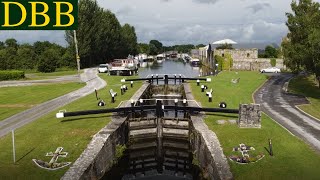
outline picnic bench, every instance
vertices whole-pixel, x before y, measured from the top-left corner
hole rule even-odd
[[[235,84],[238,83],[239,83],[240,78],[236,78],[238,79],[232,79],[231,82]]]
[[[117,96],[117,92],[114,92],[113,89],[110,89],[109,91],[110,95],[114,97]]]

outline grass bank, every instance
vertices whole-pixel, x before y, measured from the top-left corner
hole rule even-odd
[[[314,80],[315,76],[297,76],[290,81],[289,86],[289,91],[296,94],[300,94],[305,96],[309,100],[310,104],[304,105],[300,105],[299,108],[300,108],[307,113],[319,119],[320,119],[320,110],[319,112],[320,106],[320,88],[319,88]]]
[[[255,163],[246,165],[241,165],[229,160],[228,161],[235,179],[317,179],[320,174],[318,168],[320,165],[320,156],[306,144],[301,140],[291,135],[271,119],[263,114],[262,119],[262,129],[240,129],[237,125],[227,123],[223,125],[218,125],[217,120],[237,119],[238,115],[216,114],[212,114],[205,117],[205,122],[212,131],[216,133],[223,148],[225,156],[235,155],[232,149],[242,143],[252,146],[256,149],[255,153],[262,153],[266,156],[261,160]],[[226,101],[228,108],[238,108],[240,103],[252,103],[252,93],[266,80],[265,76],[256,72],[240,72],[237,74],[234,72],[224,72],[213,78],[213,82],[207,83],[208,89],[213,88],[213,102],[209,104],[208,98],[195,83],[192,83],[193,96],[206,107],[218,107],[219,102]],[[268,138],[272,138],[274,156],[270,157],[265,149],[268,145]],[[236,84],[231,83],[231,79],[240,78],[240,82]]]
[[[66,158],[59,158],[59,162],[74,162],[86,147],[92,138],[93,135],[110,122],[110,114],[105,114],[65,118],[63,119],[56,119],[55,116],[59,109],[65,109],[68,111],[74,111],[95,109],[116,107],[120,101],[129,99],[139,88],[142,83],[135,83],[134,87],[129,89],[124,95],[120,95],[120,79],[124,77],[112,76],[108,76],[102,73],[101,77],[107,81],[107,87],[98,91],[98,96],[106,102],[106,106],[102,107],[97,106],[98,101],[96,99],[94,93],[87,96],[61,108],[55,110],[51,113],[15,131],[16,151],[17,162],[13,165],[11,135],[8,135],[0,139],[0,145],[1,149],[0,154],[0,179],[58,179],[66,172],[68,168],[64,168],[56,171],[48,171],[37,167],[32,161],[32,159],[40,159],[48,162],[51,158],[44,155],[48,152],[53,151],[60,146],[64,147],[64,151],[69,153]],[[116,103],[112,104],[110,103],[111,99],[109,93],[110,88],[119,93],[116,99]]]
[[[35,72],[29,71],[31,72],[26,72],[25,77],[26,75],[26,80],[36,80],[45,79],[49,79],[60,76],[75,75],[79,74],[77,70],[72,70],[62,69],[55,72],[47,73]],[[79,72],[81,73],[84,71],[82,70]]]
[[[85,86],[85,83],[56,83],[58,84],[35,85],[30,86],[12,87],[4,87],[0,88],[0,121],[20,112],[21,112],[34,106],[55,98],[63,95]]]

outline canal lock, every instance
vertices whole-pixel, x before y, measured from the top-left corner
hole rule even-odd
[[[162,110],[162,105],[179,106],[187,106],[187,103],[182,100],[186,98],[183,84],[175,85],[165,84],[155,85],[151,84],[142,95],[140,100],[132,105],[137,106],[158,105],[156,110],[144,110],[129,113],[126,121],[127,137],[125,146],[118,146],[117,151],[125,151],[120,153],[124,156],[119,158],[112,168],[107,172],[102,179],[143,179],[148,177],[148,179],[201,179],[201,171],[195,158],[194,160],[193,149],[190,137],[194,137],[189,113],[182,111],[172,111]]]

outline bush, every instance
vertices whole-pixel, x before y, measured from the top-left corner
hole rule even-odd
[[[275,58],[271,58],[270,61],[271,66],[274,67],[276,66],[276,59]]]
[[[14,80],[21,79],[25,78],[25,72],[23,71],[11,70],[13,71],[0,71],[0,81],[9,80]]]

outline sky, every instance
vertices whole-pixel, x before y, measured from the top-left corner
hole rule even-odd
[[[134,26],[138,38],[138,42],[148,43],[152,39],[160,40],[164,45],[187,44],[207,44],[219,40],[227,38],[231,39],[239,43],[280,43],[282,38],[287,34],[288,30],[285,24],[287,19],[285,15],[286,12],[291,12],[290,4],[292,0],[96,0],[101,7],[111,10],[115,14],[122,25],[128,23]],[[46,40],[60,44],[65,45],[64,31],[0,31],[0,40],[3,41],[8,38],[13,38],[17,39],[19,43],[32,43],[36,41],[42,41]]]

